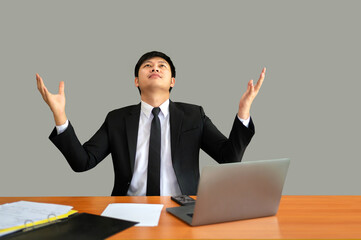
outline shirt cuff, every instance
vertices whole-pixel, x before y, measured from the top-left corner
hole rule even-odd
[[[246,118],[248,119],[243,119],[238,116],[238,113],[237,116],[240,121],[241,121],[244,126],[248,128],[249,126],[250,121],[250,117]]]
[[[58,135],[64,132],[67,128],[69,124],[68,118],[65,123],[63,125],[57,126],[56,125],[57,135]]]

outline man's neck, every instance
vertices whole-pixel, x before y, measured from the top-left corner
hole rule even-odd
[[[161,95],[151,95],[141,94],[141,100],[154,107],[158,107],[167,100],[169,99],[169,94]]]

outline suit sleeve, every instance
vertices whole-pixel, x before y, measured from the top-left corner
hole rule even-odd
[[[201,107],[201,115],[203,119],[203,126],[201,148],[209,155],[215,160],[219,163],[225,163],[241,161],[246,148],[250,142],[255,132],[254,124],[251,117],[248,128],[242,124],[240,120],[236,116],[234,120],[232,128],[228,138],[223,135],[215,126],[212,122],[204,113],[203,109]]]
[[[91,139],[82,145],[78,139],[75,132],[73,127],[70,122],[68,128],[62,133],[58,135],[55,128],[50,135],[49,138],[53,143],[61,152],[64,156],[73,170],[76,172],[80,172],[88,170],[94,167],[106,157],[109,153],[109,144],[107,127],[106,120],[98,131],[94,135]]]

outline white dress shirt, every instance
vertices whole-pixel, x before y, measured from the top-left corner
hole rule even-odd
[[[134,170],[132,180],[127,195],[136,196],[146,196],[147,176],[147,172],[149,148],[149,143],[151,124],[153,117],[152,111],[153,107],[145,102],[141,101],[141,110],[139,124],[137,143],[137,148],[136,152]],[[161,128],[161,153],[160,186],[160,195],[165,196],[176,195],[180,195],[181,193],[173,167],[172,162],[171,155],[170,132],[169,109],[169,99],[159,106],[161,111],[158,116],[160,120]]]
[[[147,176],[147,172],[149,148],[149,143],[151,123],[153,119],[152,111],[153,107],[145,102],[141,101],[141,111],[140,115],[138,133],[136,153],[133,176],[128,190],[127,195],[132,196],[146,196]],[[181,195],[181,193],[174,170],[172,163],[171,152],[169,109],[169,99],[159,106],[161,110],[158,116],[161,124],[161,158],[160,181],[160,195],[165,196]],[[60,126],[56,126],[58,135],[65,131],[69,123],[67,119],[66,123]],[[245,120],[238,117],[238,118],[247,128],[249,124],[250,118]]]

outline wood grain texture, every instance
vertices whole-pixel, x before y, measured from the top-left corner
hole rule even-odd
[[[278,214],[275,216],[255,219],[245,220],[195,227],[191,227],[166,212],[166,208],[177,206],[177,204],[171,201],[169,197],[0,197],[0,204],[8,203],[22,200],[70,205],[80,212],[85,212],[100,215],[109,203],[148,203],[152,204],[159,203],[164,204],[158,227],[132,227],[109,238],[110,239],[243,239],[345,239],[361,239],[361,196],[282,196]]]

